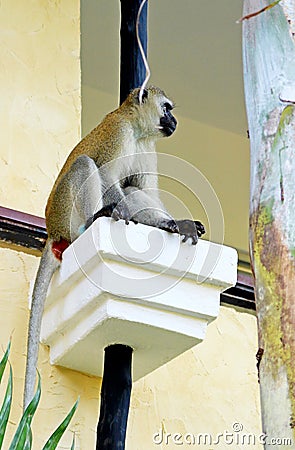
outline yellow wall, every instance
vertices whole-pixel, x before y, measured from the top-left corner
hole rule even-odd
[[[80,138],[80,67],[79,0],[45,1],[1,0],[0,19],[1,34],[0,45],[0,86],[1,172],[0,201],[2,205],[44,216],[44,206],[58,168],[63,162],[67,153]]]
[[[0,132],[1,139],[0,156],[1,183],[0,188],[0,205],[43,216],[47,197],[59,168],[70,150],[80,138],[81,107],[80,88],[80,6],[79,0],[44,1],[2,0],[0,6]],[[80,394],[80,408],[72,422],[71,430],[77,431],[77,440],[84,443],[76,448],[89,449],[93,441],[99,397],[100,380],[50,366],[47,348],[41,346],[39,367],[42,379],[42,396],[40,406],[34,420],[34,448],[39,450]],[[1,313],[0,344],[4,348],[12,334],[11,361],[14,373],[14,401],[9,429],[10,436],[21,415],[28,317],[28,295],[30,283],[34,278],[39,258],[7,249],[0,249],[0,309]],[[72,434],[69,430],[63,441],[65,446],[60,448],[70,448]],[[4,445],[8,449],[8,440]]]
[[[255,354],[257,350],[256,337],[256,320],[254,316],[236,311],[230,308],[222,307],[218,319],[210,324],[203,342],[143,379],[134,384],[128,430],[127,450],[173,449],[179,447],[185,449],[196,448],[204,450],[215,448],[222,450],[228,448],[234,450],[249,448],[253,450],[263,449],[259,444],[246,447],[237,443],[228,447],[222,439],[219,446],[200,445],[196,447],[185,442],[187,432],[196,436],[201,433],[211,433],[213,441],[217,434],[226,431],[233,434],[233,424],[238,423],[243,426],[239,439],[244,435],[252,434],[256,436],[261,435],[260,418],[259,388],[257,377]],[[163,429],[163,438],[168,440],[169,445],[153,445],[153,435]],[[183,445],[173,443],[168,434],[182,434]]]
[[[0,205],[43,216],[47,196],[57,172],[66,156],[80,136],[80,110],[79,1],[67,0],[60,1],[2,0],[0,10],[0,99],[0,134],[1,138],[0,159],[1,184],[0,189]],[[152,435],[161,429],[168,433],[216,433],[231,429],[233,422],[243,423],[245,433],[257,433],[260,429],[258,391],[255,356],[256,348],[256,319],[248,314],[239,313],[229,308],[222,308],[220,318],[210,325],[205,342],[145,378],[134,384],[128,428],[127,450],[149,450],[153,448],[175,448],[173,444],[166,446],[152,444]],[[39,450],[80,394],[79,407],[59,448],[69,449],[73,430],[77,435],[77,449],[89,450],[94,447],[101,380],[49,365],[47,347],[41,346],[39,364],[42,381],[42,396],[40,406],[33,422],[34,448]],[[14,400],[9,427],[10,437],[21,414],[28,318],[28,292],[38,264],[37,257],[1,247],[0,252],[0,309],[1,313],[0,344],[5,347],[11,334],[12,338],[11,362],[14,372]],[[109,99],[105,98],[98,112],[100,117],[111,109]],[[222,135],[212,129],[212,142],[218,152],[218,139]],[[232,449],[245,448],[233,444]],[[184,444],[181,448],[193,448]],[[237,148],[241,142],[237,139]]]

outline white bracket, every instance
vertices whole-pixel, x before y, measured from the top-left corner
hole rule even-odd
[[[62,265],[52,280],[43,317],[41,335],[42,342],[50,346],[50,358],[52,363],[95,376],[102,376],[104,347],[115,343],[128,345],[134,349],[133,370],[133,380],[139,379],[195,345],[204,339],[207,326],[219,313],[220,293],[225,289],[235,285],[237,272],[237,251],[231,248],[199,239],[197,246],[181,242],[180,236],[139,224],[126,226],[123,221],[116,222],[107,218],[100,218],[64,252]]]

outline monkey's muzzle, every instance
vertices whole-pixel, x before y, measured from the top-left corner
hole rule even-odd
[[[171,113],[168,113],[160,119],[160,124],[162,128],[162,133],[167,137],[171,136],[174,132],[176,128],[177,124],[177,120],[175,118]]]

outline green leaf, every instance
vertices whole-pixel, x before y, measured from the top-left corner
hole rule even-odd
[[[11,407],[12,400],[13,378],[11,365],[10,368],[10,373],[7,386],[5,395],[1,409],[0,414],[0,450],[1,450],[3,441],[4,438],[7,425]]]
[[[10,351],[11,343],[11,341],[9,341],[6,351],[0,363],[0,382],[1,384],[2,377],[6,366]]]
[[[32,433],[31,428],[29,423],[26,423],[25,428],[24,434],[25,436],[25,441],[24,443],[23,450],[31,450],[32,446]]]
[[[74,450],[75,448],[75,433],[73,436],[72,446],[71,444],[71,450]]]
[[[38,371],[38,384],[36,392],[32,400],[27,407],[22,417],[15,434],[12,442],[8,450],[29,450],[31,447],[32,439],[30,426],[39,402],[41,393],[41,388],[40,375]]]
[[[79,402],[79,398],[75,403],[70,411],[66,417],[63,421],[54,432],[48,440],[42,450],[55,450],[57,445],[61,438],[76,410]],[[74,448],[73,445],[72,443],[72,448]]]

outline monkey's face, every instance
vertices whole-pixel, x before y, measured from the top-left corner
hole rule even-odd
[[[140,125],[140,130],[147,136],[158,138],[171,136],[174,132],[177,125],[177,121],[173,115],[172,111],[174,104],[165,94],[161,89],[153,86],[143,90],[142,103],[139,100],[139,89],[133,90],[137,105],[137,112]]]
[[[162,108],[163,114],[161,118],[160,116],[160,126],[160,130],[164,136],[168,137],[168,136],[172,135],[176,128],[177,122],[175,118],[172,114],[171,112],[173,108],[173,104],[172,106],[171,103],[165,102]]]

